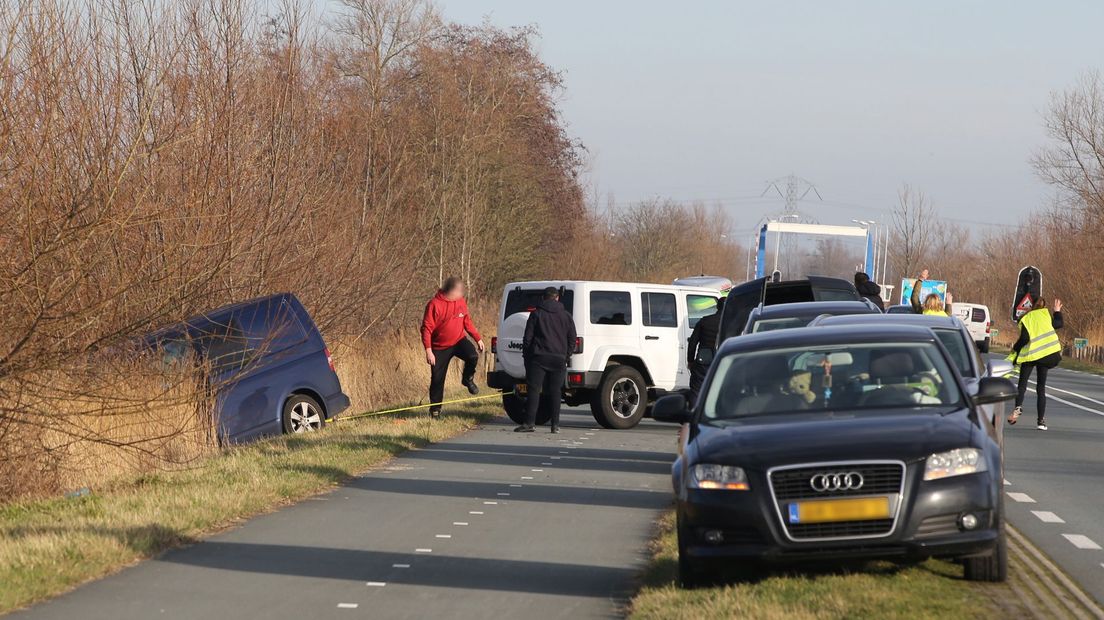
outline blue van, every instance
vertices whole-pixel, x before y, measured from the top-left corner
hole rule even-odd
[[[146,338],[146,343],[159,351],[163,364],[193,358],[204,368],[205,383],[212,397],[220,440],[235,443],[245,442],[262,436],[318,430],[350,405],[350,400],[343,392],[329,352],[317,327],[299,300],[292,293],[281,293],[223,307],[155,332]]]

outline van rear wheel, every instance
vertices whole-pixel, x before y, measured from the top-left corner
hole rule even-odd
[[[644,416],[647,407],[648,393],[643,377],[634,367],[623,365],[617,365],[608,369],[604,375],[591,403],[591,408],[594,418],[602,427],[612,429],[627,429],[636,426]]]
[[[301,433],[321,430],[325,425],[325,417],[319,404],[311,397],[297,393],[287,400],[284,406],[282,417],[283,431],[288,434]]]
[[[512,392],[504,392],[502,395],[502,401],[503,407],[508,417],[515,423],[520,425],[525,423],[527,400],[518,396]],[[542,395],[540,405],[538,409],[536,420],[536,425],[543,425],[548,423],[551,417],[550,409],[547,396]]]

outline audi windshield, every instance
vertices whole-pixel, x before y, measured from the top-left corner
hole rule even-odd
[[[957,382],[942,352],[933,341],[905,343],[879,343],[779,349],[733,353],[719,360],[704,403],[703,415],[708,420],[722,420],[753,416],[800,412],[852,409],[928,408],[962,404],[962,397]]]

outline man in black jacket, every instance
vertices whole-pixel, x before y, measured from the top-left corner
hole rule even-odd
[[[544,290],[543,299],[528,318],[523,340],[523,356],[525,361],[527,389],[527,418],[525,423],[515,428],[515,432],[533,432],[542,393],[546,395],[551,411],[551,433],[558,433],[562,391],[566,377],[567,365],[576,345],[576,332],[573,319],[560,302],[558,289],[550,287]]]
[[[701,318],[695,326],[690,337],[687,349],[687,364],[690,374],[690,400],[692,405],[697,400],[698,394],[713,358],[719,335],[721,319],[725,298],[718,299],[715,313]]]
[[[854,277],[854,281],[857,292],[864,298],[872,302],[883,312],[885,311],[884,303],[881,294],[881,287],[870,279],[869,275],[864,272],[857,272]]]

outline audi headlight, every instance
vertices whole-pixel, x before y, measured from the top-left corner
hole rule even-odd
[[[750,489],[745,471],[741,468],[733,466],[706,464],[697,464],[691,469],[690,488],[707,489],[737,490],[745,491]]]
[[[986,471],[987,467],[982,451],[975,448],[961,448],[929,456],[926,461],[924,480],[933,480]]]

